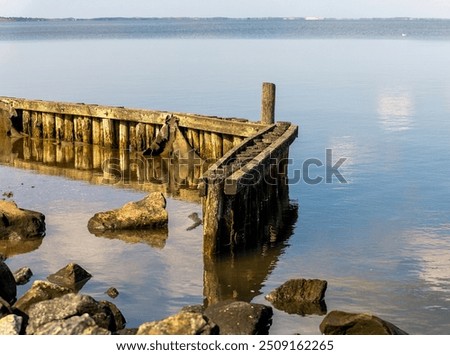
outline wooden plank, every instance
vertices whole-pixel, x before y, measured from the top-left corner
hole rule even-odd
[[[236,194],[240,187],[242,181],[249,175],[260,173],[270,158],[275,156],[284,150],[288,149],[290,144],[293,142],[298,135],[298,126],[294,125],[291,125],[282,136],[275,141],[268,147],[255,157],[243,167],[228,177],[225,182],[225,194],[230,195]]]
[[[51,113],[58,114],[68,114],[76,116],[85,116],[116,120],[122,119],[129,121],[153,124],[163,124],[167,115],[171,114],[175,116],[179,119],[179,127],[230,135],[242,137],[249,137],[268,125],[237,118],[222,118],[189,113],[170,112],[109,106],[105,106],[92,104],[74,103],[32,100],[17,98],[0,97],[0,99],[7,102],[17,109]]]

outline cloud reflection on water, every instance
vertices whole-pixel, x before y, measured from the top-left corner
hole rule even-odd
[[[405,90],[399,89],[401,90],[386,90],[381,93],[378,98],[378,116],[383,129],[389,132],[399,132],[411,129],[413,124],[412,116],[415,114],[415,106],[414,101],[410,93]]]

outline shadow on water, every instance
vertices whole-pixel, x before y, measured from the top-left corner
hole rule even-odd
[[[93,145],[73,143],[57,143],[51,140],[41,140],[28,138],[12,139],[8,137],[0,137],[0,164],[22,169],[31,170],[47,175],[60,176],[70,179],[82,180],[94,184],[103,184],[149,192],[158,191],[169,197],[200,204],[201,200],[198,193],[197,184],[207,165],[178,164],[171,159],[158,157],[144,157],[139,152],[121,151]],[[265,233],[260,243],[249,248],[213,258],[203,257],[203,296],[205,305],[213,304],[224,300],[232,299],[249,302],[262,293],[265,282],[275,268],[279,259],[289,245],[289,238],[293,235],[298,216],[298,204],[290,200],[286,189],[283,200],[277,202],[279,208],[271,215],[265,216],[263,225],[255,229],[255,233]],[[132,244],[141,243],[157,249],[164,249],[168,236],[168,230],[159,231],[126,231],[104,232],[95,236],[107,239],[115,239]],[[43,240],[22,242],[0,241],[0,253],[6,257],[30,252],[38,248]],[[193,225],[186,229],[201,228],[201,217],[190,215]],[[274,224],[277,228],[274,235]]]

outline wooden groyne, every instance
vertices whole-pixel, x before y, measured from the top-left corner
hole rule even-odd
[[[287,123],[278,123],[262,129],[259,133],[247,139],[242,144],[228,152],[203,175],[200,192],[203,197],[204,225],[204,251],[206,255],[220,254],[226,251],[233,251],[260,243],[277,241],[282,233],[286,220],[285,216],[289,211],[290,207],[287,172],[289,146],[297,136],[297,127]]]
[[[238,144],[245,138],[254,134],[265,125],[259,123],[254,123],[247,120],[236,118],[223,118],[191,114],[107,106],[79,103],[68,103],[0,97],[1,101],[10,105],[17,111],[17,117],[12,119],[14,126],[21,132],[33,138],[50,139],[68,142],[80,142],[124,149],[142,150],[149,146],[163,125],[168,115],[175,115],[179,120],[178,125],[194,149],[204,158],[219,158],[227,151]]]
[[[224,118],[194,114],[77,103],[57,102],[6,97],[0,97],[0,112],[3,118],[9,116],[12,123],[12,129],[28,140],[23,142],[23,148],[32,158],[32,146],[39,142],[50,151],[43,155],[57,164],[61,159],[62,146],[73,145],[78,156],[74,165],[74,170],[102,169],[103,181],[116,172],[121,176],[129,172],[132,165],[140,185],[151,181],[151,174],[155,174],[155,165],[163,169],[165,163],[176,167],[178,176],[182,175],[188,180],[187,187],[198,188],[203,205],[204,253],[210,256],[239,249],[266,240],[275,240],[277,233],[282,229],[285,210],[289,210],[289,197],[287,175],[287,165],[290,145],[297,136],[298,127],[288,122],[275,122],[275,84],[263,83],[261,122],[254,122],[239,118]],[[149,150],[152,157],[151,164],[145,154]]]

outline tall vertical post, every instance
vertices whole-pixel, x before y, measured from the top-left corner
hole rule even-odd
[[[261,119],[261,123],[270,125],[275,122],[275,108],[276,86],[272,83],[264,82],[262,86],[262,98]]]

